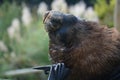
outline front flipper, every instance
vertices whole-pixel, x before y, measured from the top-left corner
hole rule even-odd
[[[69,72],[69,69],[65,67],[64,63],[57,63],[59,64],[55,64],[51,66],[50,73],[48,79],[49,80],[65,80]]]

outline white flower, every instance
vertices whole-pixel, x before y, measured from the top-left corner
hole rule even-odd
[[[66,0],[54,0],[51,5],[52,10],[54,10],[58,11],[67,12],[68,7],[66,2],[64,1]]]
[[[27,6],[23,6],[22,15],[22,21],[25,26],[29,26],[29,25],[32,21],[32,19],[30,11],[28,7]]]
[[[15,27],[14,29],[11,25],[7,30],[10,40],[11,39],[15,38],[14,37],[15,31]]]
[[[44,14],[48,9],[47,4],[45,2],[41,2],[39,5],[37,12],[37,14],[43,16]]]
[[[88,7],[86,11],[85,10],[84,18],[86,18],[88,20],[92,21],[99,22],[98,16],[97,15],[93,9],[92,7]]]
[[[14,38],[18,41],[20,41],[20,37],[21,39],[20,34],[20,23],[18,19],[16,18],[14,19],[13,20],[11,26],[7,29],[9,37],[11,38],[9,39],[14,39]]]
[[[73,6],[70,6],[69,11],[70,13],[78,17],[82,17],[85,11],[86,5],[83,1],[82,1],[78,3]]]
[[[14,20],[13,18],[12,25],[11,25],[14,29],[15,27],[15,29],[18,33],[20,30],[20,24],[19,19],[15,18]]]
[[[5,52],[9,51],[8,50],[8,49],[2,40],[1,42],[0,40],[0,51]]]

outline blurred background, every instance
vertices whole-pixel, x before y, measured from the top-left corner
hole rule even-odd
[[[27,73],[26,68],[29,68],[36,66],[46,65],[51,64],[51,63],[48,56],[48,44],[49,40],[47,34],[44,29],[44,26],[42,22],[42,18],[45,12],[49,10],[57,10],[65,13],[69,13],[74,15],[78,17],[97,22],[101,24],[105,24],[109,26],[109,27],[113,27],[114,23],[113,18],[114,8],[115,4],[115,0],[0,0],[0,75],[0,80],[46,80],[46,76],[44,74],[36,72],[28,72]],[[16,70],[20,70],[16,76]],[[20,74],[21,69],[23,72],[21,73]],[[9,71],[14,71],[10,73]],[[26,70],[22,70],[22,69],[25,69]]]

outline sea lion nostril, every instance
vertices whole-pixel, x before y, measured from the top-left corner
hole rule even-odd
[[[50,11],[47,11],[44,16],[43,21],[43,23],[45,23],[47,18],[49,17]]]

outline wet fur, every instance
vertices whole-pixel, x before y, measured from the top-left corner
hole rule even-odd
[[[54,64],[55,63],[64,62],[67,67],[69,67],[71,71],[68,76],[67,80],[104,80],[105,77],[109,76],[116,67],[120,65],[120,36],[116,29],[111,29],[94,22],[78,20],[77,18],[75,19],[71,19],[73,23],[69,23],[69,19],[68,21],[66,17],[66,20],[64,20],[64,24],[62,24],[58,30],[52,32],[48,32],[48,33],[50,40],[49,48],[50,52],[50,56]]]

